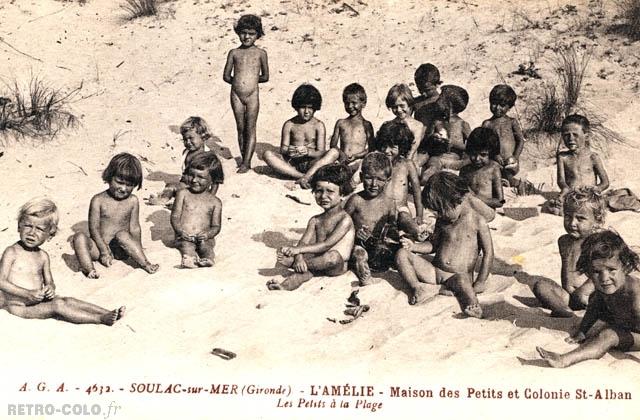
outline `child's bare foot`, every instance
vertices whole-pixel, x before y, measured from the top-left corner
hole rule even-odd
[[[365,286],[373,284],[373,281],[371,277],[371,272],[368,263],[365,259],[356,259],[355,266],[355,273],[359,280],[360,286]]]
[[[294,182],[297,184],[303,189],[310,189],[311,187],[310,181],[307,177],[303,177]]]
[[[288,268],[292,267],[292,266],[294,262],[294,257],[285,256],[282,252],[280,248],[277,251],[277,263],[282,265]]]
[[[83,272],[83,273],[87,278],[94,279],[98,279],[100,276],[95,269],[93,269],[88,272]]]
[[[117,315],[116,320],[117,320],[121,319],[124,315],[127,307],[123,306],[117,309]]]
[[[556,353],[548,351],[540,347],[536,347],[537,352],[538,352],[542,359],[546,361],[551,367],[558,368],[563,368],[567,366],[562,359],[562,356]]]
[[[181,261],[181,268],[189,269],[197,267],[196,260],[197,259],[193,256],[187,255],[183,255]]]
[[[142,269],[146,271],[147,273],[152,274],[156,273],[158,271],[159,267],[159,265],[158,264],[154,264],[147,262],[146,264],[142,265]]]
[[[209,258],[200,258],[200,259],[196,261],[197,266],[202,267],[212,267],[214,264],[214,260]]]
[[[418,285],[418,286],[413,292],[409,299],[409,304],[412,305],[418,305],[424,303],[428,300],[429,300],[429,294],[423,285]]]
[[[467,316],[481,319],[483,314],[483,313],[482,309],[480,305],[476,303],[477,304],[468,305],[465,309],[464,307],[464,312]]]
[[[250,167],[244,164],[242,164],[238,167],[237,172],[237,173],[242,174],[246,173],[250,171]]]
[[[550,314],[551,317],[558,318],[571,318],[577,315],[570,310],[571,309],[563,309],[561,310],[552,310]]]
[[[104,314],[100,317],[100,322],[105,325],[112,326],[119,318],[119,309],[115,309]]]
[[[282,282],[278,283],[275,279],[270,280],[266,285],[269,290],[285,290],[290,291],[294,290],[298,288],[304,283],[312,278],[312,274],[309,272],[298,274],[293,274],[286,278]]]
[[[486,281],[475,281],[477,282],[473,283],[473,289],[477,295],[478,294],[483,293],[486,289]]]

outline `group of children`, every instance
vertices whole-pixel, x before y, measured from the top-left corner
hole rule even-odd
[[[323,213],[311,218],[297,246],[279,248],[276,261],[292,270],[283,281],[270,280],[267,284],[269,290],[293,290],[316,275],[337,276],[352,268],[363,287],[371,283],[371,272],[396,268],[410,292],[409,304],[421,304],[431,297],[424,284],[441,285],[441,293],[455,296],[466,316],[481,318],[483,311],[476,294],[484,292],[495,255],[488,225],[504,202],[503,185],[518,186],[517,176],[524,139],[517,120],[507,116],[517,97],[509,85],[496,85],[488,95],[492,117],[473,130],[458,114],[466,108],[470,95],[461,87],[441,84],[439,71],[433,64],[421,64],[414,77],[421,96],[414,98],[407,84],[396,84],[390,89],[385,102],[396,118],[382,124],[377,133],[362,114],[368,98],[363,87],[355,82],[342,91],[347,117],[337,121],[327,151],[324,124],[314,116],[322,104],[321,92],[307,83],[295,89],[291,103],[297,114],[283,124],[280,152],[264,152],[263,160],[276,172],[296,179],[301,188],[310,188]],[[608,349],[640,350],[640,280],[630,274],[639,268],[640,259],[615,232],[603,229],[606,209],[602,195],[609,183],[601,158],[588,148],[589,122],[584,116],[570,115],[562,123],[562,138],[567,150],[558,154],[557,165],[566,234],[557,240],[562,261],[561,285],[543,279],[532,288],[536,297],[555,316],[572,317],[575,310],[587,308],[579,329],[569,340],[581,345],[567,354],[556,354],[538,347],[541,356],[552,366],[564,367],[583,360],[601,357]],[[125,307],[110,311],[92,304],[56,295],[47,253],[40,247],[57,232],[58,213],[55,204],[47,199],[34,199],[21,207],[18,218],[20,240],[6,249],[0,261],[0,305],[13,314],[26,318],[59,318],[70,322],[112,324],[124,315]],[[165,204],[173,198],[171,221],[183,268],[208,267],[215,265],[215,239],[221,228],[222,203],[215,193],[225,178],[219,158],[204,143],[212,135],[204,119],[192,116],[180,126],[186,152],[180,182],[167,185],[160,195],[150,197],[149,204]],[[89,232],[76,233],[72,243],[82,272],[89,278],[99,278],[94,261],[110,267],[114,259],[133,259],[143,270],[154,274],[160,267],[149,261],[142,248],[138,198],[132,192],[142,187],[143,173],[139,160],[129,153],[115,155],[101,176],[108,188],[91,199],[89,210]],[[242,45],[229,53],[223,79],[231,85],[231,103],[236,120],[241,158],[237,173],[249,172],[256,142],[256,123],[259,106],[258,84],[269,80],[266,52],[253,44],[264,34],[258,16],[244,15],[235,28]],[[609,325],[586,338],[597,319]],[[362,191],[353,192],[361,182]]]

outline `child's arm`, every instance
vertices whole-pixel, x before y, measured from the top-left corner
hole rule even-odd
[[[609,187],[609,181],[608,176],[605,169],[604,170],[604,165],[600,157],[594,152],[591,157],[593,164],[593,169],[596,176],[599,181],[595,187],[601,192],[605,190]]]
[[[423,218],[423,207],[421,197],[420,181],[416,167],[412,160],[407,160],[408,172],[408,180],[411,187],[413,191],[414,203],[416,210],[416,221],[421,225]]]
[[[492,208],[497,208],[502,207],[505,202],[503,193],[503,189],[501,179],[501,172],[499,166],[495,165],[492,176],[491,180],[492,184],[492,198],[484,201]]]
[[[474,283],[484,283],[487,279],[493,263],[494,255],[492,240],[489,228],[485,220],[479,216],[477,222],[479,224],[478,229],[478,236],[479,246],[482,251],[482,257],[478,274]]]
[[[462,139],[464,144],[466,144],[467,140],[468,139],[471,132],[470,124],[463,120],[462,123]]]
[[[368,121],[365,121],[365,132],[366,134],[368,147],[367,152],[376,150],[375,137],[374,129],[372,124]]]
[[[131,209],[130,216],[129,231],[133,238],[135,238],[141,244],[141,227],[139,221],[139,202],[137,196],[132,196],[133,204]]]
[[[341,221],[338,223],[333,231],[324,241],[306,245],[301,245],[304,239],[307,239],[307,243],[315,233],[315,226],[317,223],[314,216],[309,222],[305,236],[310,231],[310,238],[303,238],[298,245],[292,249],[293,255],[309,253],[316,254],[321,254],[326,252],[339,242],[348,232],[352,225],[351,219],[348,217],[343,217]]]
[[[561,282],[562,288],[570,294],[574,292],[576,283],[575,280],[576,276],[575,271],[575,261],[569,261],[569,251],[573,241],[568,235],[563,235],[558,238],[558,247],[561,258]],[[573,267],[569,266],[573,263]]]
[[[234,66],[233,67],[234,55],[234,51],[233,49],[229,51],[223,74],[223,80],[227,83],[231,84],[233,81],[232,71]]]
[[[173,227],[176,239],[186,240],[190,240],[190,237],[183,232],[182,229],[181,222],[184,202],[185,190],[177,190],[170,219],[172,228]]]
[[[565,340],[570,343],[579,343],[585,340],[587,333],[590,329],[600,317],[602,313],[606,310],[602,298],[597,291],[590,298],[587,308],[580,324],[576,332]]]
[[[433,245],[430,241],[420,242],[415,242],[408,238],[404,237],[400,239],[401,246],[409,251],[420,254],[428,254],[433,252]]]
[[[565,175],[564,160],[562,155],[558,154],[556,159],[557,163],[557,182],[559,189],[560,187],[561,192],[563,192],[569,189],[569,187],[565,179]]]
[[[27,300],[27,303],[34,304],[41,302],[45,297],[44,289],[34,290],[30,290],[16,285],[8,280],[11,269],[17,255],[15,251],[12,247],[8,247],[4,252],[0,260],[0,290],[9,294],[20,297]]]
[[[338,148],[339,143],[340,139],[340,126],[342,122],[340,119],[336,122],[333,133],[330,140],[330,148]]]
[[[50,260],[49,256],[46,252],[42,251],[43,255],[43,262],[42,271],[44,288],[43,289],[45,299],[53,299],[55,296],[55,286],[50,269]]]
[[[514,151],[513,156],[519,162],[519,157],[522,152],[525,140],[522,131],[518,122],[516,119],[512,119],[512,128],[513,136],[515,143],[515,147]]]
[[[287,120],[283,125],[282,129],[281,138],[281,142],[280,151],[283,156],[289,156],[290,154],[289,150],[290,144],[290,140],[291,126],[292,124],[290,120]]]
[[[221,221],[222,203],[217,197],[213,197],[214,201],[210,223],[210,228],[203,231],[197,235],[195,239],[199,241],[207,240],[214,238],[218,235],[221,230]]]
[[[267,52],[266,51],[261,49],[260,60],[260,73],[258,81],[258,83],[263,83],[268,82],[269,78],[269,72]]]
[[[314,158],[318,158],[323,156],[325,152],[326,142],[326,130],[324,124],[320,121],[318,121],[315,127],[316,150],[311,149],[307,151],[307,156]]]
[[[90,204],[89,215],[89,230],[91,238],[96,243],[100,256],[100,261],[106,266],[110,265],[113,257],[108,246],[104,240],[100,231],[100,226],[101,222],[100,215],[101,211],[100,207],[101,197],[99,195],[93,197]]]

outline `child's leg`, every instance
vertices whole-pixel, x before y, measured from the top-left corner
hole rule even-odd
[[[123,230],[116,233],[115,238],[117,242],[132,259],[137,263],[146,271],[151,274],[155,273],[159,269],[159,264],[151,264],[146,257],[142,248],[142,244],[127,231]]]
[[[263,161],[275,171],[286,176],[297,179],[303,177],[304,173],[299,172],[297,169],[287,162],[286,162],[281,154],[269,151],[265,151],[263,157]]]
[[[245,98],[244,125],[242,136],[243,144],[241,151],[243,160],[238,172],[243,173],[247,172],[251,167],[251,162],[256,146],[256,127],[259,108],[259,99],[258,90],[256,89],[252,94]]]
[[[199,258],[196,264],[200,267],[210,267],[214,265],[215,259],[215,255],[214,250],[216,242],[215,243],[215,238],[211,238],[211,239],[197,243],[195,249],[197,254]]]
[[[58,318],[65,321],[78,324],[85,324],[89,323],[96,324],[112,325],[124,315],[124,307],[110,311],[105,310],[101,313],[96,313],[85,309],[77,302],[85,303],[76,299],[70,300],[67,298],[54,298],[52,301],[44,302],[32,306],[10,305],[6,308],[11,314],[28,319],[37,319]]]
[[[320,158],[314,161],[312,165],[304,175],[296,181],[302,188],[307,189],[312,188],[309,182],[311,178],[317,171],[321,167],[332,163],[338,160],[340,154],[339,150],[335,148],[331,148]]]
[[[414,239],[420,238],[419,237],[422,232],[420,228],[413,218],[409,212],[405,211],[399,211],[398,216],[398,228],[403,231],[410,235]]]
[[[424,303],[430,298],[429,293],[422,283],[427,283],[436,284],[435,270],[433,266],[430,262],[403,248],[396,253],[395,261],[398,271],[404,281],[408,284],[412,291],[412,294],[409,299],[409,304],[414,305]]]
[[[80,267],[82,273],[89,278],[98,278],[99,276],[95,269],[93,262],[99,258],[99,251],[94,241],[84,233],[79,232],[74,235],[72,242],[74,251],[78,260]]]
[[[230,95],[231,105],[234,115],[236,123],[237,131],[237,138],[239,146],[240,154],[243,159],[245,151],[244,149],[245,115],[246,109],[245,105],[232,87]]]
[[[480,306],[475,292],[473,288],[473,273],[457,273],[446,280],[446,285],[454,294],[459,303],[461,308],[466,315],[478,318],[482,318],[482,310]]]
[[[549,280],[540,280],[533,286],[533,293],[543,306],[551,309],[551,316],[556,317],[562,317],[569,318],[575,316],[569,305],[569,294],[564,289],[554,282]]]
[[[624,351],[635,351],[640,350],[640,334],[626,330],[610,328],[605,328],[595,336],[589,338],[579,345],[576,349],[564,354],[560,354],[548,351],[540,347],[536,348],[541,357],[551,366],[560,368],[567,367],[585,360],[598,359],[604,356],[610,349],[615,348]]]
[[[181,268],[196,268],[197,266],[196,262],[198,259],[198,255],[196,249],[196,244],[190,241],[182,240],[176,240],[176,246],[180,252],[181,256]]]
[[[313,275],[338,276],[346,272],[346,262],[337,250],[330,250],[323,254],[305,254],[304,257],[308,271],[304,273],[292,273],[278,284],[275,280],[268,281],[267,286],[270,290],[295,290],[303,284],[313,278]],[[281,259],[281,254],[278,254],[278,261],[283,265],[291,261],[287,260]]]
[[[361,286],[366,286],[371,284],[371,272],[368,263],[368,259],[369,257],[367,251],[362,246],[356,245],[353,250],[352,256],[354,263],[354,271],[359,280]]]

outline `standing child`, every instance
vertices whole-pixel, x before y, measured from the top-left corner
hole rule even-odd
[[[482,127],[493,129],[497,133],[500,146],[500,154],[497,161],[502,167],[502,177],[508,180],[509,184],[513,187],[517,187],[520,182],[513,177],[519,172],[519,158],[524,145],[524,138],[519,124],[516,119],[512,118],[507,115],[508,111],[514,106],[517,98],[515,91],[508,85],[503,84],[494,86],[490,93],[489,99],[491,113],[493,114],[491,118],[483,122]]]
[[[386,271],[392,266],[398,238],[396,208],[395,202],[384,193],[385,187],[391,178],[392,168],[390,159],[383,153],[377,151],[367,154],[363,159],[360,175],[364,190],[351,196],[345,205],[345,211],[352,217],[356,232],[356,244],[353,251],[353,263],[355,273],[362,287],[371,284],[371,270],[378,271]],[[389,239],[396,244],[389,243]]]
[[[386,106],[391,110],[396,117],[393,121],[402,122],[413,132],[414,139],[408,154],[408,158],[415,161],[417,149],[425,135],[426,130],[424,125],[419,121],[412,117],[414,99],[408,86],[404,84],[395,84],[389,91],[385,101]],[[418,164],[416,166],[422,166]]]
[[[439,172],[430,178],[422,193],[423,204],[438,213],[435,230],[429,242],[414,243],[407,239],[402,240],[403,248],[397,252],[396,263],[399,273],[412,290],[409,304],[417,304],[425,302],[429,297],[421,283],[442,284],[454,293],[464,313],[469,316],[482,318],[482,309],[475,294],[484,291],[493,259],[493,249],[491,235],[485,218],[474,209],[468,198],[469,188],[466,182],[458,176],[448,172]],[[430,262],[412,253],[412,251],[423,254],[434,253],[434,260]],[[477,277],[473,278],[474,270],[480,250],[482,253],[480,267]]]
[[[331,138],[329,151],[312,165],[304,176],[297,181],[304,188],[309,188],[311,178],[320,167],[338,161],[347,165],[354,177],[359,168],[361,160],[369,150],[373,150],[374,131],[371,123],[362,117],[362,110],[366,106],[367,96],[363,87],[357,83],[352,83],[343,90],[343,101],[348,117],[337,121]]]
[[[156,272],[160,266],[149,262],[143,250],[141,242],[141,230],[139,220],[139,199],[131,193],[136,186],[140,189],[142,185],[142,166],[137,158],[127,153],[120,153],[112,158],[102,175],[103,181],[108,184],[108,189],[96,195],[91,199],[89,211],[89,236],[82,232],[76,233],[73,238],[73,247],[79,262],[81,270],[88,278],[98,278],[99,275],[95,269],[93,261],[99,260],[102,265],[109,267],[112,263],[114,258],[123,260],[130,257],[146,271],[151,274]]]
[[[499,208],[504,204],[504,200],[501,179],[501,167],[495,160],[499,155],[500,149],[497,135],[494,130],[482,127],[478,127],[472,131],[467,142],[466,150],[472,162],[460,169],[460,176],[465,179],[476,196],[491,208]]]
[[[630,249],[619,235],[610,231],[602,231],[588,236],[581,245],[581,253],[577,263],[578,271],[587,275],[595,287],[595,292],[589,300],[585,314],[576,332],[564,341],[580,344],[577,348],[565,354],[559,354],[537,347],[538,354],[552,367],[563,368],[587,360],[600,358],[613,348],[622,351],[640,351],[640,279],[630,273],[639,269],[640,257]],[[599,332],[587,338],[587,334],[597,320],[605,321],[607,326]]]
[[[309,84],[303,84],[295,90],[291,102],[292,106],[298,114],[285,122],[282,129],[280,153],[273,152],[267,149],[263,156],[263,160],[276,172],[299,180],[304,177],[315,161],[325,154],[326,130],[323,122],[314,117],[315,112],[321,108],[322,98],[319,91],[313,86]]]
[[[609,180],[602,161],[599,155],[588,148],[588,135],[590,131],[590,124],[587,118],[581,115],[573,114],[563,120],[561,131],[563,141],[568,150],[561,152],[557,155],[557,181],[563,195],[571,188],[582,186],[594,186],[600,193],[609,187]]]
[[[568,191],[564,197],[563,208],[565,234],[558,239],[558,247],[562,262],[561,269],[561,286],[551,280],[540,280],[534,285],[533,292],[540,302],[546,307],[551,309],[551,316],[564,317],[570,317],[574,315],[573,311],[586,308],[590,297],[594,290],[593,282],[588,278],[581,276],[576,267],[583,243],[586,237],[602,228],[605,221],[606,208],[604,199],[595,187],[580,187]]]
[[[190,184],[185,188],[178,191],[171,216],[171,223],[175,233],[177,246],[181,254],[181,264],[183,268],[209,267],[214,265],[214,257],[215,237],[220,233],[222,205],[220,199],[216,197],[217,185],[223,183],[224,177],[221,163],[213,151],[199,153],[191,160],[186,171]]]
[[[296,271],[279,283],[274,280],[268,281],[267,286],[270,290],[293,290],[316,275],[337,276],[346,272],[348,263],[354,244],[355,232],[353,222],[349,216],[342,208],[342,198],[345,184],[349,181],[349,169],[340,163],[321,167],[312,178],[313,192],[317,204],[325,211],[311,218],[301,239],[295,247],[284,247],[278,250],[277,260],[281,264]]]
[[[458,115],[465,110],[469,101],[469,96],[467,91],[461,87],[453,85],[444,85],[441,89],[441,96],[448,101],[450,113],[446,127],[449,138],[450,150],[458,155],[458,159],[462,159],[466,147],[466,143],[471,131],[470,125]]]
[[[231,84],[231,104],[236,122],[238,137],[238,142],[241,155],[241,162],[238,169],[238,173],[247,173],[251,167],[251,162],[256,146],[256,126],[259,109],[259,93],[258,84],[269,81],[269,72],[267,55],[266,51],[254,45],[257,39],[264,35],[260,18],[254,15],[242,15],[234,28],[240,39],[241,45],[229,51],[223,77],[224,81]]]
[[[93,304],[69,297],[57,297],[55,291],[55,286],[50,269],[49,255],[40,247],[55,235],[59,218],[56,204],[47,199],[32,199],[20,208],[18,219],[18,230],[21,240],[6,248],[0,260],[0,307],[13,315],[29,319],[40,319],[55,318],[78,324],[91,323],[95,324],[112,325],[124,315],[125,306],[110,311]]]

